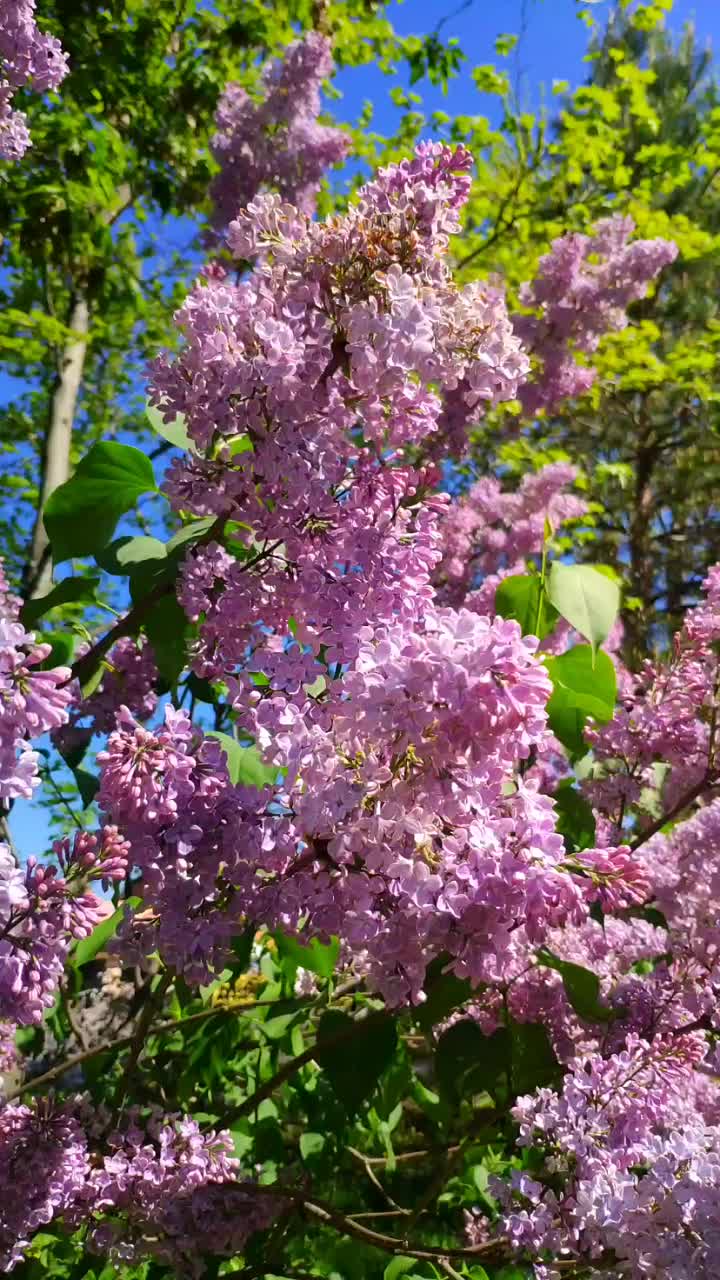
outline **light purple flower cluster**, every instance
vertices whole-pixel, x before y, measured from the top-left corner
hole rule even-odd
[[[513,316],[514,329],[534,358],[535,376],[521,388],[519,395],[525,414],[535,414],[565,399],[581,395],[591,386],[596,374],[591,367],[576,363],[575,352],[592,353],[605,333],[622,330],[629,322],[625,311],[630,303],[645,296],[649,284],[677,255],[676,244],[661,239],[629,241],[635,226],[631,218],[618,215],[599,221],[592,236],[569,233],[554,241],[548,254],[541,258],[536,279],[522,287],[520,300],[533,313]]]
[[[261,97],[257,103],[239,84],[229,83],[221,97],[216,114],[216,132],[210,145],[221,168],[209,191],[215,207],[213,222],[218,231],[225,229],[241,207],[248,205],[261,190],[274,187],[282,197],[306,214],[312,215],[323,174],[346,157],[351,141],[340,129],[319,123],[321,85],[333,72],[330,42],[319,32],[309,32],[288,47],[282,59],[267,66],[262,76]]]
[[[701,1036],[680,1035],[657,1038],[650,1044],[635,1035],[629,1037],[625,1048],[608,1058],[581,1055],[565,1078],[559,1095],[548,1088],[518,1099],[513,1115],[520,1127],[519,1143],[544,1153],[544,1164],[534,1161],[532,1172],[515,1171],[510,1185],[493,1179],[492,1188],[502,1207],[494,1229],[511,1240],[519,1254],[534,1262],[537,1277],[560,1276],[551,1263],[537,1263],[537,1258],[552,1255],[631,1280],[671,1276],[684,1280],[711,1280],[720,1266],[720,1129],[692,1104],[692,1079],[707,1050]],[[488,1237],[489,1223],[477,1220],[470,1234]]]
[[[89,1246],[117,1265],[138,1263],[149,1257],[166,1264],[179,1276],[197,1277],[203,1274],[202,1254],[210,1254],[220,1258],[241,1253],[250,1234],[269,1227],[283,1202],[278,1198],[252,1195],[252,1185],[238,1180],[238,1161],[233,1155],[233,1140],[228,1132],[202,1134],[193,1119],[162,1116],[147,1121],[131,1120],[122,1130],[110,1134],[104,1144],[110,1150],[93,1169],[84,1192],[84,1214],[97,1220],[90,1230]]]
[[[201,1133],[193,1119],[180,1116],[128,1116],[121,1129],[105,1134],[96,1117],[90,1117],[81,1103],[58,1105],[43,1098],[32,1107],[8,1104],[0,1109],[0,1270],[9,1271],[21,1260],[35,1230],[59,1218],[71,1227],[89,1226],[88,1246],[113,1264],[128,1265],[150,1257],[168,1264],[178,1276],[197,1277],[204,1275],[203,1254],[221,1258],[241,1252],[250,1234],[269,1227],[283,1205],[281,1197],[253,1195],[253,1184],[240,1181],[230,1133]]]
[[[151,719],[157,707],[158,699],[156,691],[159,675],[151,646],[146,641],[141,644],[130,637],[122,637],[112,648],[104,661],[106,668],[100,685],[87,699],[79,700],[77,690],[67,723],[52,733],[53,742],[64,755],[87,748],[94,734],[106,734],[114,728],[116,711],[123,705],[142,721]]]
[[[563,840],[556,832],[552,801],[521,785],[509,796],[504,783],[544,731],[550,684],[545,668],[532,656],[536,641],[522,638],[517,623],[482,618],[467,611],[429,610],[413,628],[402,622],[360,630],[356,661],[342,681],[343,697],[324,704],[298,685],[294,695],[260,686],[247,712],[267,759],[286,775],[272,807],[263,793],[231,786],[218,742],[199,736],[183,713],[167,709],[165,726],[153,732],[141,728],[124,710],[101,761],[101,803],[132,840],[133,860],[141,869],[147,913],[131,921],[123,939],[140,957],[156,949],[191,980],[204,980],[213,964],[223,964],[228,943],[244,915],[324,937],[337,933],[391,1004],[419,996],[428,962],[443,951],[451,955],[457,972],[483,982],[501,971],[519,936],[528,952],[555,924],[583,918],[600,881],[567,865]]]
[[[107,912],[106,903],[81,885],[90,878],[106,882],[123,878],[127,868],[129,845],[114,827],[104,827],[98,837],[79,830],[71,842],[69,838],[55,843],[56,864],[41,864],[31,857],[24,871],[18,867],[8,847],[0,843],[0,1016],[23,1026],[38,1023],[46,1009],[52,1006],[68,953],[75,940],[88,936]]]
[[[512,315],[513,330],[534,362],[532,376],[521,381],[516,394],[527,416],[551,409],[562,400],[582,395],[594,382],[595,369],[577,362],[577,353],[592,354],[605,334],[621,330],[629,323],[626,311],[631,302],[644,297],[651,282],[677,256],[676,244],[661,239],[629,241],[634,227],[632,219],[616,216],[600,221],[592,237],[571,233],[554,240],[548,253],[540,259],[537,277],[521,287],[520,301],[531,311]],[[479,419],[478,406],[466,398],[467,384],[461,381],[455,387],[445,388],[437,437],[430,441],[428,452],[435,457],[446,455],[460,459],[466,451],[469,427]]]
[[[33,634],[26,631],[19,620],[20,600],[10,592],[0,561],[0,802],[18,797],[29,798],[38,784],[37,753],[32,751],[28,740],[66,723],[72,694],[68,684],[71,673],[69,668],[59,667],[49,670],[39,670],[40,665],[51,652],[51,645],[36,643]]]
[[[662,805],[668,812],[682,796],[712,785],[718,774],[717,746],[713,712],[718,696],[718,642],[720,638],[720,571],[716,565],[705,582],[706,600],[687,612],[682,629],[675,637],[669,661],[647,661],[636,678],[625,677],[622,700],[612,721],[587,733],[598,766],[584,788],[595,807],[620,827],[628,807],[638,802],[644,789],[658,790],[653,765],[660,762],[672,767],[661,788]]]
[[[116,730],[110,736],[106,750],[98,754],[101,771],[100,804],[119,821],[132,844],[132,860],[142,876],[143,911],[127,919],[118,936],[124,954],[141,961],[158,948],[166,961],[192,982],[207,981],[214,967],[222,968],[228,958],[230,939],[240,931],[242,914],[250,907],[256,871],[263,865],[263,815],[268,797],[260,792],[231,785],[225,756],[217,740],[196,730],[185,713],[168,706],[162,726],[150,731],[139,725],[125,707],[118,713]]]
[[[441,527],[443,556],[434,574],[443,603],[457,605],[462,603],[480,613],[492,613],[494,593],[503,576],[526,573],[526,559],[542,552],[547,523],[555,533],[564,523],[580,519],[587,510],[587,504],[579,495],[567,491],[578,477],[577,468],[565,463],[553,463],[525,475],[515,490],[504,489],[497,477],[487,476],[476,482],[460,500],[447,509]]]
[[[34,1107],[11,1103],[0,1107],[0,1270],[7,1272],[22,1260],[26,1248],[35,1232],[70,1209],[86,1183],[90,1169],[85,1137],[81,1127],[69,1106],[59,1106],[42,1098]]]
[[[37,757],[24,739],[37,736],[65,722],[71,694],[65,686],[70,677],[70,668],[59,667],[51,671],[32,670],[44,661],[51,651],[51,646],[35,643],[33,634],[26,631],[18,619],[22,601],[11,593],[0,562],[0,800],[22,796],[29,798],[38,782],[36,765]]]
[[[27,85],[41,93],[57,88],[68,71],[67,57],[57,39],[38,30],[35,21],[35,0],[0,0],[0,156],[12,160],[20,159],[30,145],[30,137],[24,113],[10,107],[11,99],[16,90]]]
[[[402,450],[436,431],[440,403],[434,387],[466,382],[468,402],[511,397],[528,368],[503,306],[493,302],[491,315],[484,286],[454,287],[443,255],[469,187],[470,154],[463,150],[423,143],[412,161],[380,171],[343,217],[316,224],[272,195],[258,197],[230,227],[230,245],[240,257],[259,259],[249,280],[234,285],[216,269],[207,274],[178,315],[188,341],[178,360],[160,359],[155,368],[153,396],[167,416],[183,413],[199,454],[171,465],[166,487],[175,505],[194,514],[226,517],[236,525],[234,555],[211,543],[185,560],[180,598],[191,619],[203,616],[197,664],[198,673],[219,676],[245,664],[287,689],[312,682],[332,664],[354,661],[359,629],[367,619],[416,618],[433,597],[430,575],[437,553],[437,515],[446,501],[433,492],[438,476],[407,467]],[[283,648],[292,618],[299,621],[294,650]]]

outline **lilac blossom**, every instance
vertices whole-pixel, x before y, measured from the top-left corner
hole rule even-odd
[[[36,92],[43,93],[58,87],[68,70],[67,57],[56,38],[40,31],[35,22],[35,0],[0,0],[0,156],[12,160],[20,159],[30,145],[30,137],[24,113],[12,108],[11,100],[16,90],[29,84]]]
[[[263,73],[259,101],[255,101],[239,84],[229,83],[221,97],[216,114],[216,132],[212,140],[212,151],[221,168],[210,189],[214,207],[213,223],[217,230],[225,229],[232,218],[262,190],[275,187],[284,201],[290,202],[305,214],[312,214],[324,172],[347,157],[351,139],[339,129],[319,123],[321,85],[333,72],[330,42],[318,32],[309,32],[288,46],[282,59],[268,65]]]

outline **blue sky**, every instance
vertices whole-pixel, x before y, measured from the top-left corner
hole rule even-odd
[[[497,60],[494,47],[497,35],[514,32],[521,39],[506,64],[520,99],[528,109],[537,109],[542,101],[551,101],[552,80],[567,80],[574,84],[584,79],[587,30],[577,15],[581,5],[574,0],[453,0],[407,0],[391,5],[389,15],[396,29],[403,34],[422,34],[442,23],[441,36],[457,38],[468,59],[460,76],[450,86],[446,96],[429,86],[421,86],[426,113],[441,109],[451,114],[485,112],[492,117],[497,108],[496,99],[479,97],[470,75],[473,66]],[[381,132],[391,132],[398,115],[388,96],[392,83],[379,72],[371,68],[341,73],[338,82],[343,98],[332,106],[339,119],[352,120],[359,115],[365,101],[370,98],[375,104],[374,126]],[[678,31],[686,21],[694,21],[700,42],[710,39],[716,49],[720,47],[720,0],[676,0],[668,25]],[[33,803],[18,802],[12,811],[11,828],[21,854],[42,853],[49,835],[44,810]],[[10,401],[19,389],[0,373],[0,400]],[[600,21],[608,12],[611,0],[601,0],[590,7]]]
[[[482,111],[492,114],[494,99],[480,99],[469,73],[474,65],[497,61],[494,46],[497,35],[507,32],[520,36],[517,48],[505,63],[524,105],[533,110],[550,98],[553,80],[569,80],[573,84],[583,79],[586,70],[583,61],[587,45],[587,29],[578,14],[582,8],[588,8],[601,23],[612,7],[611,0],[595,0],[589,4],[576,0],[463,0],[407,0],[391,5],[388,12],[395,29],[402,34],[421,34],[433,30],[440,22],[442,38],[456,37],[468,60],[460,76],[450,84],[447,95],[423,85],[423,98],[428,111],[442,109],[451,114]],[[391,124],[393,109],[388,98],[389,83],[378,71],[345,72],[339,79],[344,101],[336,105],[337,114],[350,119],[358,115],[365,99],[373,99],[376,109],[375,123],[381,131]],[[720,0],[675,0],[667,26],[678,31],[688,21],[694,22],[700,41],[711,39],[715,48],[720,47]]]

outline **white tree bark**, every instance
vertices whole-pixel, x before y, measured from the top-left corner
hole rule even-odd
[[[86,298],[77,294],[71,307],[68,324],[74,335],[66,344],[61,355],[57,380],[53,394],[43,452],[40,493],[29,562],[27,567],[25,589],[26,599],[45,595],[51,586],[52,567],[48,539],[43,520],[44,509],[52,492],[70,477],[70,454],[73,425],[86,356],[89,327],[89,310]]]

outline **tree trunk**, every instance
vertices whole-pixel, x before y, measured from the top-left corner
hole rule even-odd
[[[27,599],[44,595],[50,589],[52,568],[49,544],[43,520],[46,503],[52,492],[69,478],[72,430],[85,361],[89,327],[89,307],[84,295],[76,294],[71,305],[68,324],[75,335],[66,344],[62,352],[56,383],[52,397],[48,424],[43,447],[40,493],[29,561],[25,573],[24,594]]]

